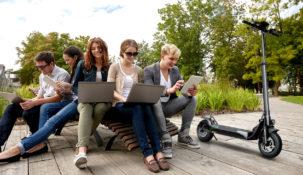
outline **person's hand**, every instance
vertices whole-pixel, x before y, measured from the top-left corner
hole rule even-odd
[[[122,97],[121,100],[122,102],[126,102],[127,99],[124,97]]]
[[[34,107],[35,105],[36,107],[36,103],[35,100],[27,100],[27,101],[20,103],[20,107],[21,106],[23,110],[28,110]]]
[[[187,94],[189,96],[195,96],[197,93],[197,87],[198,86],[194,85],[192,87],[188,89]]]
[[[57,80],[55,90],[57,94],[71,93],[72,89],[72,85],[70,83],[58,81]]]
[[[173,87],[169,88],[168,88],[166,92],[169,94],[175,93],[176,91],[181,89],[184,84],[184,80],[178,80]]]

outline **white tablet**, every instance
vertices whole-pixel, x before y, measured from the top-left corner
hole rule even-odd
[[[46,83],[55,88],[56,86],[56,82],[48,76],[46,75],[44,75],[43,79]]]
[[[199,76],[191,75],[187,82],[185,83],[181,90],[182,95],[183,94],[187,94],[189,88],[193,87],[193,85],[199,86],[197,85],[201,82],[202,78],[203,77]]]

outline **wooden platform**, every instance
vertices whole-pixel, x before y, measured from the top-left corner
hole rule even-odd
[[[272,117],[276,119],[276,124],[283,141],[283,149],[280,155],[274,159],[270,160],[261,157],[258,148],[257,141],[246,141],[219,135],[217,135],[218,141],[212,140],[208,143],[199,142],[202,148],[198,149],[188,149],[177,145],[177,137],[173,137],[174,158],[169,160],[171,166],[170,170],[166,172],[162,171],[158,174],[175,174],[184,175],[195,174],[199,175],[208,174],[214,175],[215,174],[237,174],[241,175],[250,174],[266,174],[277,175],[281,174],[294,175],[303,175],[303,106],[295,105],[272,98],[270,100]],[[148,171],[143,164],[142,155],[138,148],[132,151],[128,151],[119,139],[115,140],[111,151],[104,151],[104,147],[97,147],[93,136],[91,137],[90,150],[88,156],[88,168],[84,170],[77,169],[73,164],[75,145],[77,141],[77,130],[76,123],[69,123],[62,131],[62,136],[51,136],[48,141],[50,149],[48,153],[22,160],[18,162],[5,165],[0,165],[0,175],[68,175],[87,174],[122,175],[126,174],[130,175],[153,174]],[[256,123],[262,113],[258,112],[256,113],[228,114],[215,116],[219,123],[234,126],[240,126],[244,129],[251,129]],[[27,134],[27,126],[15,126],[6,147],[10,147],[18,142],[18,140]],[[115,134],[104,126],[99,126],[98,131],[106,142]],[[195,130],[200,118],[195,116],[191,131],[191,135],[196,141],[197,139]],[[170,120],[180,127],[181,117],[175,117]]]

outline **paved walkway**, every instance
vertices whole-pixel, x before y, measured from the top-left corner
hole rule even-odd
[[[173,138],[174,142],[174,157],[169,161],[171,165],[171,170],[166,172],[160,172],[160,174],[224,174],[270,174],[274,175],[283,174],[303,174],[303,106],[281,101],[277,98],[270,98],[270,103],[271,115],[276,121],[276,126],[283,141],[283,149],[279,156],[271,160],[266,159],[261,156],[258,148],[257,141],[246,141],[220,135],[216,135],[218,141],[213,139],[208,143],[199,142],[202,149],[194,150],[181,147],[176,144],[176,137]],[[130,152],[124,148],[119,140],[115,141],[112,151],[104,151],[104,147],[97,148],[93,137],[91,140],[91,145],[88,157],[88,168],[84,170],[78,170],[72,163],[77,138],[76,123],[69,123],[70,127],[65,127],[61,136],[51,136],[49,139],[49,146],[51,149],[48,153],[27,159],[23,159],[19,162],[6,165],[0,165],[0,175],[14,175],[53,174],[55,175],[60,174],[64,175],[71,174],[108,174],[112,175],[121,174],[152,174],[145,168],[142,160],[142,156],[138,149]],[[243,128],[244,129],[250,129],[255,126],[261,116],[261,112],[249,113],[226,114],[215,116],[219,123]],[[25,135],[27,128],[24,126],[16,126],[8,142],[7,148],[14,144]],[[103,126],[99,126],[98,130],[107,142],[112,135],[114,134]],[[191,131],[192,137],[197,140],[196,133],[196,127],[200,120],[200,117],[195,117]],[[181,124],[180,117],[175,117],[170,120],[179,125]]]

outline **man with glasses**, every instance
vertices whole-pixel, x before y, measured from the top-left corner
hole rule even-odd
[[[7,106],[1,119],[0,120],[0,152],[1,150],[1,146],[5,143],[8,138],[17,119],[17,117],[23,117],[29,126],[30,132],[33,133],[38,130],[39,122],[39,117],[40,107],[42,104],[56,102],[63,100],[61,96],[55,93],[55,88],[45,82],[44,78],[46,75],[55,81],[60,81],[69,82],[70,77],[69,73],[65,70],[55,65],[54,56],[51,52],[44,51],[38,54],[35,59],[35,63],[37,68],[41,73],[39,77],[39,90],[37,95],[35,98],[27,100],[23,102],[17,103],[13,103]]]

